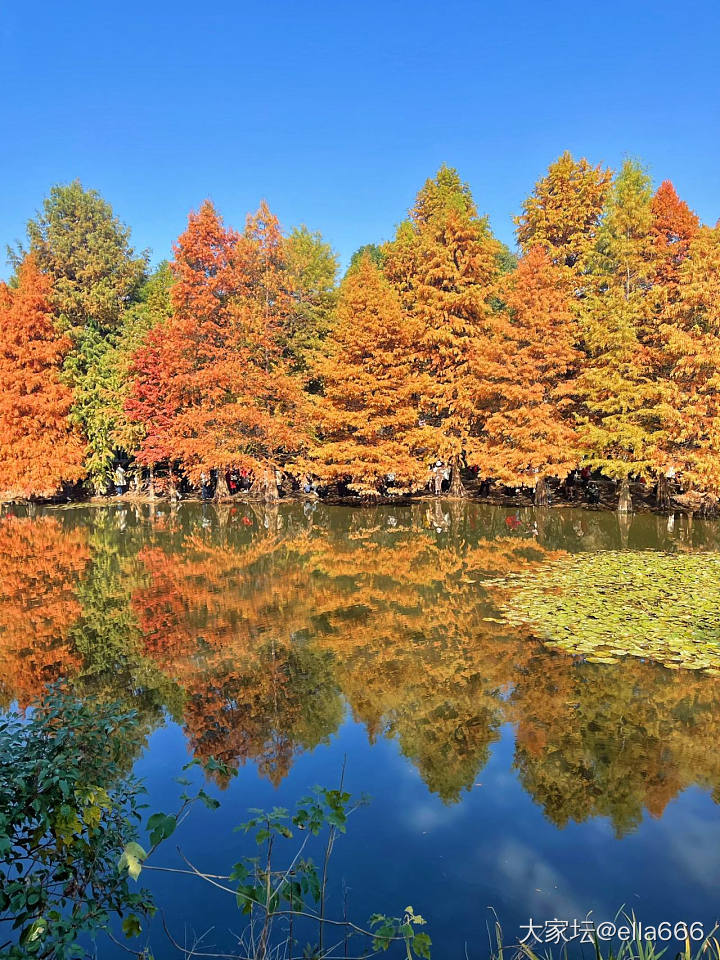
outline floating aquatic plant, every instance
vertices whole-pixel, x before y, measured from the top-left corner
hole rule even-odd
[[[550,646],[602,663],[612,663],[627,655],[660,662],[667,667],[697,669],[720,676],[720,554],[674,554],[650,552],[607,551],[602,553],[577,555],[552,562],[513,583],[506,604],[506,615],[511,622],[529,624],[539,638]]]

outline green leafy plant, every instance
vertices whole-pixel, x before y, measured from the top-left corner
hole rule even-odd
[[[217,802],[202,791],[195,797],[183,794],[183,806],[175,817],[160,813],[151,816],[147,824],[153,846],[148,853],[134,842],[125,847],[118,867],[136,880],[142,870],[172,871],[192,875],[233,896],[238,909],[248,920],[239,941],[237,957],[259,960],[278,955],[278,951],[291,960],[303,939],[302,957],[306,960],[346,956],[351,939],[362,943],[358,956],[367,956],[401,945],[408,960],[430,960],[431,937],[421,929],[426,920],[407,906],[400,917],[373,914],[366,929],[347,919],[328,918],[326,908],[330,858],[338,835],[346,832],[349,815],[367,802],[365,796],[355,800],[341,785],[339,789],[316,787],[312,793],[300,799],[292,813],[285,808],[250,809],[251,818],[234,828],[251,838],[261,855],[246,855],[236,861],[227,875],[206,874],[182,855],[188,869],[169,868],[148,863],[151,853],[170,835],[184,815],[188,805],[198,798],[212,808]],[[227,777],[235,773],[212,759],[207,766]],[[320,855],[317,862],[308,854],[314,842]],[[189,956],[192,952],[174,940],[167,930],[174,945]],[[328,946],[328,928],[340,936]],[[127,929],[128,936],[134,936],[134,929]]]
[[[6,937],[0,936],[0,952],[4,958],[71,958],[85,955],[77,937],[109,929],[113,917],[133,917],[131,924],[136,931],[155,910],[148,892],[128,883],[136,864],[128,858],[128,871],[117,871],[118,851],[125,849],[131,857],[137,840],[142,785],[124,773],[121,732],[136,723],[136,714],[120,711],[117,705],[78,701],[56,687],[25,719],[14,712],[0,716],[0,920],[10,923]]]

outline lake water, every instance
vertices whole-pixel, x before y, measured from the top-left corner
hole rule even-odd
[[[344,784],[354,794],[370,793],[373,802],[355,812],[332,857],[333,907],[346,895],[352,917],[363,924],[372,912],[398,913],[409,903],[428,919],[436,957],[485,956],[493,908],[511,942],[530,919],[612,919],[623,904],[643,922],[703,921],[707,933],[720,913],[716,894],[720,872],[720,679],[695,671],[671,670],[635,657],[607,665],[553,651],[504,614],[514,589],[558,557],[609,551],[683,553],[720,551],[718,523],[564,510],[527,511],[421,502],[411,506],[357,509],[293,503],[274,510],[249,505],[107,506],[5,512],[0,522],[0,707],[29,703],[49,680],[67,676],[78,691],[134,705],[143,720],[129,763],[147,782],[149,810],[173,811],[181,789],[173,780],[190,757],[216,756],[240,769],[237,778],[207,788],[222,801],[217,812],[196,807],[156,862],[183,867],[174,846],[210,873],[222,873],[248,849],[248,839],[233,830],[251,807],[291,806],[314,785],[337,786],[345,764]],[[178,941],[206,932],[203,950],[227,950],[242,923],[231,898],[194,878],[144,873]],[[157,923],[151,934],[156,958],[176,956]],[[122,956],[121,951],[102,945],[101,957]]]

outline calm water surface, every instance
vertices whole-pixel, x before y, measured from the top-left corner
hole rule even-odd
[[[48,680],[67,676],[80,692],[121,700],[139,709],[143,724],[129,762],[149,785],[149,810],[173,811],[181,789],[173,780],[189,757],[217,756],[239,768],[238,778],[211,786],[222,805],[215,813],[197,808],[175,837],[188,858],[219,874],[249,849],[243,835],[231,831],[250,807],[291,806],[315,784],[336,786],[346,757],[345,784],[352,793],[372,795],[334,851],[333,883],[347,886],[352,917],[363,923],[372,911],[399,912],[409,903],[428,918],[438,957],[484,956],[492,906],[512,941],[529,918],[612,918],[623,904],[643,921],[716,921],[720,872],[720,679],[631,659],[618,664],[589,663],[548,649],[527,629],[503,621],[503,605],[515,582],[537,575],[548,558],[588,551],[693,551],[720,551],[720,525],[639,515],[621,524],[615,515],[575,511],[513,512],[487,507],[419,503],[409,507],[358,510],[292,504],[275,510],[247,506],[77,507],[0,518],[0,708],[27,704]],[[179,941],[208,930],[204,950],[227,949],[241,924],[232,901],[203,883],[157,874],[147,877]],[[156,957],[176,956],[158,928],[152,940]],[[178,865],[173,843],[157,862]]]

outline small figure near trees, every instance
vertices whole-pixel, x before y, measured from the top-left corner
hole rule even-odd
[[[118,464],[114,472],[115,492],[117,496],[123,495],[126,489],[127,479],[126,471],[121,464]]]

